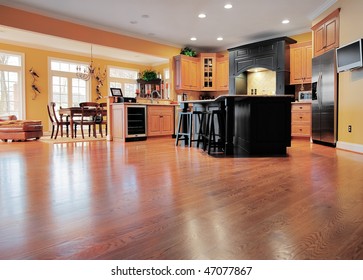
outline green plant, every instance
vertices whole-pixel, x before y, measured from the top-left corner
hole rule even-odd
[[[194,57],[197,55],[195,50],[192,50],[192,49],[188,47],[183,47],[185,48],[181,49],[180,55],[181,54],[189,56]]]
[[[146,80],[144,81],[149,81],[157,79],[157,74],[154,70],[148,69],[150,70],[144,70],[141,74],[141,79]]]

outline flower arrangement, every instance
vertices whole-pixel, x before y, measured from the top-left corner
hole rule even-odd
[[[147,81],[151,81],[157,79],[157,74],[154,70],[148,69],[149,70],[144,70],[141,74],[141,79]]]

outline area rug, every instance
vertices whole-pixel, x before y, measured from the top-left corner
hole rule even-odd
[[[106,141],[106,137],[103,137],[97,136],[97,138],[91,137],[85,137],[84,139],[81,137],[74,138],[68,137],[57,137],[57,139],[51,139],[50,136],[42,136],[38,141],[47,143],[56,144],[66,143],[85,142],[102,141]]]

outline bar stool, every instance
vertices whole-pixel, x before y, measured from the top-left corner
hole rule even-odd
[[[207,112],[203,111],[194,111],[192,112],[193,114],[192,129],[194,128],[194,132],[192,131],[192,138],[191,142],[197,142],[196,146],[199,148],[199,145],[201,141],[201,135],[203,132],[203,128],[205,121],[205,117],[207,114]],[[197,137],[194,136],[197,135]]]
[[[187,146],[191,147],[192,133],[192,114],[194,114],[190,111],[186,111],[188,112],[181,111],[183,112],[179,112],[179,119],[178,126],[176,134],[176,140],[175,145],[178,146],[179,139],[180,140],[184,140],[189,141],[185,143],[189,145]]]
[[[223,134],[225,122],[225,111],[223,110],[212,110],[208,112],[206,124],[206,129],[204,134],[203,135],[203,148],[204,152],[208,147],[208,154],[211,154],[211,148],[213,147],[215,153],[217,148],[219,148],[223,149],[225,144],[225,137]],[[218,131],[216,132],[215,120],[217,117],[218,127]],[[215,139],[218,137],[218,140]]]

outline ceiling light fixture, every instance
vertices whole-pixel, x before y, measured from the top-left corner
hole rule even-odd
[[[197,16],[200,18],[206,18],[206,14],[202,13],[201,13]]]
[[[224,7],[226,9],[231,9],[232,8],[232,4],[228,3],[229,4],[225,4]]]
[[[217,39],[218,41],[222,41],[223,39],[223,37],[218,37]]]
[[[196,41],[198,39],[195,37],[191,37],[190,40],[192,41]]]
[[[86,67],[77,66],[76,69],[77,70],[76,74],[77,78],[81,79],[86,81],[93,77],[94,77],[98,80],[99,79],[105,80],[104,79],[106,76],[106,68],[101,74],[101,70],[100,67],[97,68],[93,66],[93,61],[92,44],[91,46],[91,59],[90,64]],[[96,71],[97,69],[97,73]]]
[[[290,21],[287,19],[286,19],[282,21],[282,24],[288,24]]]

